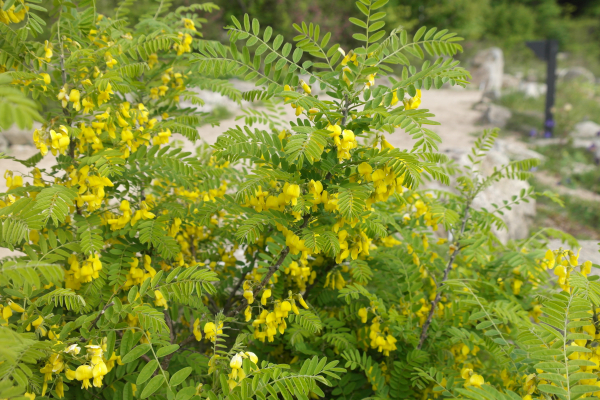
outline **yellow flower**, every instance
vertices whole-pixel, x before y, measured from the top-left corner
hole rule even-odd
[[[358,170],[359,174],[363,176],[367,182],[372,181],[372,175],[371,175],[373,170],[372,166],[366,163],[367,162],[363,162],[358,166]]]
[[[308,87],[308,84],[302,80],[300,80],[301,87],[302,87],[306,94],[311,94],[311,89],[309,85]]]
[[[87,97],[82,100],[82,104],[84,108],[84,113],[86,114],[90,112],[94,107],[94,103],[92,101],[89,97]]]
[[[253,292],[250,290],[245,290],[243,294],[243,297],[247,300],[248,304],[252,304],[254,301]]]
[[[76,344],[73,344],[69,346],[63,351],[67,354],[74,355],[78,355],[80,352],[81,348]]]
[[[295,206],[300,195],[300,189],[299,185],[286,183],[284,186],[283,191],[285,198],[286,202],[289,203],[291,202],[292,206]]]
[[[67,88],[65,84],[60,90],[58,95],[57,96],[58,100],[61,100],[62,107],[65,108],[67,107],[68,101],[69,99],[67,93]]]
[[[93,379],[93,385],[96,387],[101,387],[103,378],[108,372],[108,370],[106,364],[102,361],[98,362],[100,363],[95,364],[92,371]]]
[[[205,338],[214,342],[216,340],[216,336],[222,334],[223,332],[222,328],[223,326],[223,322],[219,323],[218,329],[215,324],[216,323],[211,322],[207,322],[204,327]]]
[[[474,386],[478,388],[481,388],[481,385],[485,384],[484,379],[482,376],[477,374],[473,374],[469,379],[468,384],[469,382],[469,386]]]
[[[512,285],[513,294],[517,296],[520,292],[521,286],[523,285],[523,281],[519,280],[513,280]]]
[[[197,341],[200,341],[202,338],[202,333],[199,327],[200,321],[200,319],[196,318],[193,325],[193,333]]]
[[[386,139],[382,139],[381,144],[381,148],[382,150],[387,149],[393,150],[395,147],[388,142],[387,141]]]
[[[68,149],[70,142],[70,140],[67,129],[64,125],[61,125],[57,131],[51,130],[50,132],[51,146],[51,150],[54,156],[58,154],[56,153],[65,154]]]
[[[266,289],[263,293],[261,297],[261,304],[264,306],[266,306],[268,298],[272,297],[271,296],[271,289]]]
[[[186,29],[190,29],[191,30],[196,31],[195,25],[193,21],[189,19],[185,18],[182,19],[182,20]]]
[[[11,309],[16,312],[23,313],[25,310],[21,306],[9,299],[8,300],[8,304]]]
[[[147,62],[150,68],[151,68],[158,63],[158,58],[157,54],[154,53],[149,55]]]
[[[309,307],[303,298],[302,295],[298,294],[298,300],[301,305],[306,309],[310,308]]]
[[[361,319],[362,324],[367,322],[368,313],[366,308],[365,307],[358,309],[358,315]]]
[[[417,109],[419,106],[421,102],[421,90],[417,88],[417,92],[416,95],[408,100],[403,100],[404,105],[406,110]]]
[[[94,378],[93,372],[93,368],[89,365],[80,365],[75,372],[75,378],[80,381],[82,381],[82,389],[87,389],[93,386],[89,380]]]
[[[75,371],[68,369],[67,369],[65,373],[67,379],[72,380],[76,379],[76,371]]]
[[[156,298],[155,299],[154,303],[157,307],[161,307],[162,306],[166,310],[168,309],[168,305],[166,300],[162,294],[159,290],[155,290],[154,293]]]
[[[60,378],[56,384],[55,389],[55,390],[59,398],[64,398],[64,386],[62,378],[61,380]]]
[[[80,92],[76,89],[72,89],[69,94],[69,101],[71,101],[75,110],[78,111],[81,109],[80,96]]]
[[[111,69],[118,63],[117,60],[111,57],[106,63],[107,67],[110,69]]]
[[[50,62],[53,54],[52,48],[53,48],[52,44],[48,41],[46,40],[44,43],[44,59],[46,62]]]
[[[245,374],[242,368],[243,363],[243,359],[241,353],[239,353],[232,357],[232,358],[230,362],[230,366],[232,370],[229,376],[232,379],[242,380],[245,376]]]

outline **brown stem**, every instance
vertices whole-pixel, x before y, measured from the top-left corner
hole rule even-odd
[[[95,328],[97,327],[97,323],[102,316],[105,312],[110,306],[114,305],[114,303],[112,300],[113,296],[114,298],[114,293],[109,300],[100,312],[92,322],[88,330],[90,331]],[[86,341],[86,340],[82,335],[79,339],[79,341]]]
[[[230,308],[234,298],[237,292],[242,285],[245,280],[245,278],[249,272],[244,272],[240,278],[236,285],[231,292],[225,304],[224,309],[225,313]],[[252,269],[251,267],[250,272]]]
[[[245,278],[249,272],[251,272],[254,268],[259,253],[257,251],[247,271],[243,273],[236,285],[233,289],[225,304],[224,309],[225,314],[230,308],[233,302],[235,296],[237,292],[242,285],[245,280]]]
[[[253,295],[254,297],[261,291],[263,287],[267,285],[271,278],[274,274],[279,268],[289,253],[290,249],[287,245],[282,251],[279,258],[276,263],[272,265],[260,284],[255,287],[253,291]],[[231,310],[227,315],[228,318],[234,316],[247,306],[248,303],[246,299],[244,298],[236,309]]]
[[[161,366],[163,370],[164,370],[168,369],[170,362],[172,358],[176,352],[173,352],[164,357],[161,363]],[[185,339],[180,343],[179,344],[180,348],[182,348],[193,342],[195,340],[195,336],[192,334]]]
[[[346,93],[344,97],[344,102],[345,104],[342,109],[343,117],[341,122],[341,126],[345,126],[346,121],[348,116],[348,112],[349,102],[348,96]]]
[[[278,261],[270,267],[268,272],[262,280],[260,284],[255,287],[253,291],[253,295],[254,297],[267,285],[271,278],[274,274],[279,268],[289,253],[290,249],[287,245],[281,252]],[[227,317],[231,317],[237,315],[240,311],[246,307],[248,303],[245,297],[241,302],[239,306],[235,309],[226,314]],[[303,229],[307,225],[311,215],[308,214],[304,216],[304,221],[300,228]]]
[[[457,248],[452,254],[446,267],[444,271],[443,279],[442,280],[437,288],[437,293],[434,299],[431,304],[431,308],[426,321],[423,326],[422,331],[417,349],[421,349],[427,337],[427,332],[433,318],[433,316],[437,306],[441,299],[441,287],[447,279],[453,263],[460,250],[458,243],[462,236],[464,232],[468,218],[470,206],[470,201],[467,201],[465,209],[465,213],[460,232],[456,239],[455,244]]]
[[[172,345],[175,341],[175,335],[173,326],[173,322],[170,316],[169,310],[164,310],[165,321],[169,329],[170,333],[170,342]]]
[[[218,307],[214,299],[210,294],[206,293],[205,294],[209,300],[209,304],[208,307],[211,311],[212,313],[216,315],[218,312]]]

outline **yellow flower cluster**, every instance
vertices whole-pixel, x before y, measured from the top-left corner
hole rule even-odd
[[[481,385],[485,383],[483,376],[475,373],[472,368],[463,368],[461,371],[461,377],[465,380],[464,387],[468,387],[472,386],[481,389]]]
[[[83,265],[80,265],[76,255],[72,254],[68,260],[71,269],[65,271],[65,287],[76,290],[80,289],[82,283],[86,283],[98,278],[99,277],[99,273],[102,269],[102,263],[98,254],[90,255],[87,259],[83,261]]]
[[[376,349],[384,354],[384,356],[389,356],[390,351],[395,351],[397,348],[395,344],[398,341],[389,333],[389,329],[386,327],[382,329],[381,326],[381,317],[377,316],[372,319],[368,335],[370,342],[368,342],[371,348]],[[363,323],[367,323],[368,312],[366,308],[362,308],[357,312]]]
[[[36,129],[33,134],[33,139],[36,146],[43,156],[47,154],[49,149],[55,157],[58,154],[65,154],[69,148],[70,140],[67,128],[62,124],[57,131],[53,130],[48,131],[44,130]]]
[[[337,157],[339,160],[350,159],[351,157],[350,151],[358,146],[355,137],[354,132],[350,130],[342,130],[339,125],[328,125],[327,130],[331,131],[330,137],[332,137],[337,148]]]
[[[152,279],[157,273],[155,269],[151,266],[152,260],[149,255],[143,255],[143,265],[144,269],[139,268],[139,260],[135,257],[130,264],[130,269],[126,277],[126,281],[123,288],[127,289],[135,285],[140,285],[147,279]]]
[[[188,53],[192,51],[191,47],[192,41],[193,40],[191,35],[187,33],[178,32],[180,33],[178,35],[179,43],[174,44],[173,48],[177,51],[177,55],[179,56],[185,53]]]
[[[416,92],[417,92],[415,96],[403,101],[406,110],[409,110],[416,109],[420,106],[421,102],[421,90],[417,88]]]
[[[71,179],[66,186],[76,187],[78,185],[78,191],[79,195],[77,199],[77,206],[80,208],[87,204],[88,211],[94,211],[100,208],[105,197],[105,187],[110,187],[114,186],[112,182],[109,178],[96,175],[90,175],[90,173],[96,173],[96,171],[92,171],[89,165],[85,165],[78,170],[72,168],[69,176]]]
[[[361,178],[368,182],[373,182],[375,190],[368,200],[368,207],[370,207],[373,203],[381,201],[387,201],[388,198],[395,193],[402,193],[403,189],[402,185],[404,181],[404,176],[397,176],[393,169],[388,166],[384,166],[374,171],[371,165],[364,162],[358,166],[358,172]]]
[[[551,270],[554,269],[554,273],[558,278],[558,282],[561,288],[566,291],[570,291],[569,278],[574,267],[578,266],[579,251],[576,255],[573,251],[560,249],[554,251],[548,250],[545,255],[544,259],[541,264],[544,269],[546,268]],[[586,261],[581,267],[581,273],[586,276],[591,272],[592,263],[590,261]]]
[[[299,259],[298,262],[293,261],[284,269],[284,273],[289,276],[298,288],[302,291],[306,289],[306,284],[313,284],[316,277],[316,272],[309,267],[307,260]]]
[[[20,10],[16,12],[16,5],[14,4],[9,7],[5,12],[4,5],[5,1],[0,0],[0,23],[7,25],[14,23],[18,23],[24,20],[26,15],[29,8],[28,6],[24,6],[23,0],[19,0],[18,2],[20,6]]]
[[[228,375],[229,378],[228,383],[230,390],[231,390],[237,386],[238,382],[240,382],[247,376],[242,367],[244,359],[250,359],[251,362],[255,364],[255,367],[258,371],[257,363],[258,365],[258,357],[254,353],[250,352],[240,352],[234,355],[230,361],[230,365],[231,371]]]
[[[254,327],[254,338],[264,343],[266,338],[271,343],[278,331],[282,335],[287,327],[285,319],[287,318],[290,312],[300,314],[293,296],[283,301],[276,300],[274,303],[274,308],[271,312],[265,309],[262,310],[258,318],[255,319],[252,324]],[[261,304],[265,306],[269,297],[271,296],[271,289],[266,289],[263,293],[261,300]],[[308,306],[301,295],[297,295],[297,300],[304,308],[308,309]]]

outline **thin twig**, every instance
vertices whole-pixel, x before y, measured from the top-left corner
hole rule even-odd
[[[105,312],[110,306],[114,305],[114,303],[112,300],[113,296],[114,298],[114,293],[109,300],[105,305],[98,315],[96,317],[91,324],[88,330],[89,331],[97,327],[97,323],[102,316]],[[82,335],[79,339],[79,341],[87,341]]]
[[[290,249],[287,245],[281,252],[279,257],[275,264],[272,265],[260,284],[255,287],[253,291],[254,298],[269,282],[271,278],[274,274],[279,268],[289,253]],[[235,309],[226,314],[227,317],[231,317],[237,315],[240,311],[246,307],[248,303],[245,297],[241,302],[239,306]],[[308,214],[304,216],[304,221],[300,228],[303,229],[307,225],[311,216],[312,215]]]
[[[225,304],[224,308],[224,312],[227,312],[229,309],[237,292],[242,285],[245,280],[245,278],[249,272],[249,271],[245,271],[242,275],[236,285],[231,292]],[[253,269],[254,268],[250,268],[250,271]],[[254,265],[254,261],[253,264],[251,265]]]
[[[279,258],[276,263],[272,265],[260,284],[255,287],[253,291],[253,296],[257,295],[263,287],[267,285],[273,275],[279,268],[289,253],[290,249],[287,245],[282,251]],[[234,309],[227,313],[227,317],[230,317],[234,316],[247,306],[248,303],[246,299],[244,298],[238,307]]]
[[[423,326],[422,331],[417,349],[421,349],[427,337],[427,332],[430,325],[432,321],[437,306],[441,299],[441,287],[447,279],[453,263],[460,250],[458,243],[462,236],[464,232],[468,218],[469,214],[470,206],[470,198],[466,204],[465,208],[465,212],[461,227],[460,232],[456,239],[455,244],[457,248],[452,254],[446,267],[444,271],[443,279],[442,280],[437,288],[437,292],[436,296],[432,302],[430,311],[426,321]]]
[[[344,105],[342,109],[343,117],[341,122],[341,126],[345,126],[345,125],[348,115],[349,99],[347,94],[345,94],[344,97]]]
[[[173,322],[170,316],[169,310],[164,310],[165,321],[169,329],[170,333],[170,342],[172,345],[175,341],[175,334],[173,326]]]
[[[210,294],[206,293],[205,294],[209,301],[208,307],[215,316],[218,312],[218,307],[214,299]]]
[[[236,285],[231,292],[225,304],[224,309],[225,314],[230,308],[233,302],[235,296],[237,292],[242,285],[245,280],[245,278],[249,272],[253,270],[256,263],[256,261],[258,257],[258,251],[257,251],[247,271],[243,272],[243,273]]]
[[[161,363],[161,366],[163,370],[169,369],[168,368],[171,360],[175,353],[176,352],[173,352],[164,357]],[[195,340],[195,336],[192,334],[185,339],[180,343],[179,344],[180,348],[182,348],[193,342]]]

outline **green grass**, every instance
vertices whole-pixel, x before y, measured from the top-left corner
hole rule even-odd
[[[533,224],[539,227],[550,226],[554,225],[558,228],[574,236],[578,239],[596,239],[600,238],[600,203],[592,201],[582,200],[573,196],[561,195],[561,199],[564,203],[564,207],[562,207],[546,197],[539,196],[537,200],[537,213]],[[539,192],[553,189],[541,184],[534,179],[530,184]]]

